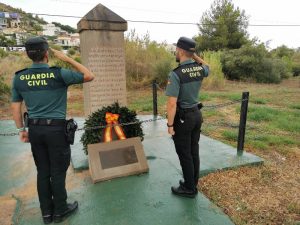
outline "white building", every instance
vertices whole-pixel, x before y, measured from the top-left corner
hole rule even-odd
[[[54,24],[50,23],[51,24],[42,25],[43,31],[42,35],[43,34],[45,36],[53,36],[58,35],[61,31],[60,27],[56,27]]]
[[[79,47],[80,43],[80,37],[79,33],[72,33],[74,34],[70,34],[72,46],[76,46]]]
[[[60,36],[56,39],[54,41],[56,44],[64,47],[79,47],[80,43],[79,34],[77,33],[73,34],[71,34],[67,36]]]
[[[19,32],[17,33],[16,31],[15,35],[16,43],[18,46],[22,46],[24,45],[26,40],[28,39],[29,35],[27,32]]]
[[[7,19],[5,18],[1,18],[0,16],[0,27],[3,28],[7,28]]]

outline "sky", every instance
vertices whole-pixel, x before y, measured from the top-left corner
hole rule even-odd
[[[149,1],[139,0],[104,0],[100,1],[92,0],[1,0],[1,3],[7,4],[16,8],[20,8],[25,12],[56,15],[78,16],[82,17],[86,14],[99,3],[113,11],[126,20],[137,21],[155,21],[183,23],[199,23],[202,15],[205,11],[209,10],[214,0],[191,0],[187,1],[177,0],[153,0]],[[300,47],[300,12],[299,14],[300,0],[273,1],[269,0],[232,0],[235,7],[245,11],[246,15],[249,16],[249,26],[247,30],[249,34],[250,38],[256,38],[263,43],[267,43],[270,49],[285,45],[291,48],[296,48]],[[125,34],[133,30],[141,37],[147,33],[150,35],[150,39],[159,42],[175,43],[180,36],[192,37],[199,34],[199,28],[195,25],[186,24],[182,25],[166,24],[156,24],[128,22],[128,30]],[[41,16],[48,22],[57,22],[77,28],[77,24],[80,19],[76,18],[55,17]],[[264,26],[260,27],[250,25],[263,25],[299,25],[299,26]]]

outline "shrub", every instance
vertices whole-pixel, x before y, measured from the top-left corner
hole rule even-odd
[[[154,69],[155,79],[158,84],[165,86],[167,82],[168,78],[168,75],[173,68],[173,66],[172,62],[168,59],[164,59],[156,64]]]
[[[293,76],[299,76],[300,74],[300,64],[298,64],[294,63],[292,66],[292,70]]]
[[[140,86],[149,85],[155,78],[159,84],[165,84],[167,80],[167,76],[171,70],[176,64],[175,59],[171,52],[166,49],[166,44],[159,44],[153,41],[150,41],[149,35],[145,35],[141,38],[135,34],[135,31],[131,31],[125,39],[125,48],[126,70],[126,75],[127,83],[129,87],[136,87]]]
[[[70,55],[74,55],[76,53],[75,49],[71,48],[68,50],[68,54]]]
[[[1,47],[0,49],[0,58],[4,58],[9,55],[8,54],[5,50],[4,51]]]
[[[0,101],[4,101],[8,98],[7,97],[10,93],[10,89],[8,85],[4,82],[4,78],[2,77],[0,77]]]
[[[223,67],[223,71],[228,78],[232,80],[255,81],[261,83],[278,83],[284,78],[288,78],[291,74],[289,70],[290,66],[290,61],[286,58],[272,58],[265,48],[263,44],[256,46],[250,45],[246,45],[239,49],[234,50],[226,51],[222,54],[221,61]]]
[[[208,77],[204,79],[203,83],[203,87],[213,89],[220,89],[224,87],[225,81],[224,75],[222,71],[221,58],[221,52],[206,51],[208,52],[204,52],[204,59],[209,65],[210,69],[210,73]]]
[[[251,80],[256,73],[256,69],[266,54],[267,51],[263,45],[260,45],[256,47],[251,46],[250,44],[239,49],[226,51],[222,54],[221,58],[221,62],[223,67],[223,71],[228,78],[232,80]]]

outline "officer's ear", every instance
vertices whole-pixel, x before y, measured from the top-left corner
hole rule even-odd
[[[44,59],[46,59],[47,64],[49,61],[49,54],[48,49],[45,53]]]

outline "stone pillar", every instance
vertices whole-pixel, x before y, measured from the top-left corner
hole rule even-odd
[[[91,82],[83,84],[84,94],[84,112],[86,117],[98,109],[116,102],[123,106],[127,106],[126,91],[125,58],[124,39],[124,33],[127,29],[127,21],[122,18],[101,4],[99,4],[89,12],[78,22],[77,27],[80,34],[80,47],[82,63],[95,74],[95,79]]]

